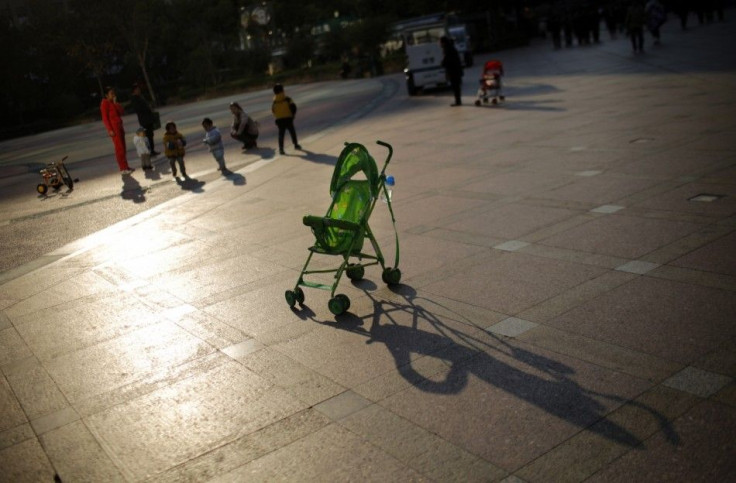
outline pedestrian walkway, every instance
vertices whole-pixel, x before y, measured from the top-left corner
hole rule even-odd
[[[479,67],[465,72],[463,108],[449,108],[449,92],[433,92],[410,98],[402,91],[364,116],[303,141],[304,156],[282,156],[241,169],[248,183],[212,182],[205,193],[184,195],[54,252],[59,261],[26,272],[0,286],[0,481],[113,481],[728,481],[736,478],[736,295],[736,55],[736,33],[731,20],[681,31],[674,21],[664,26],[661,45],[634,56],[627,39],[556,51],[547,43],[493,54],[505,62],[505,105],[473,107]],[[340,282],[352,302],[349,312],[336,318],[327,309],[328,292],[307,289],[304,306],[289,309],[283,292],[293,287],[313,239],[301,216],[325,212],[333,164],[345,141],[363,142],[380,162],[386,154],[376,139],[393,144],[395,154],[388,172],[396,178],[393,196],[401,246],[402,285],[388,289],[375,268],[360,283]],[[371,219],[372,228],[393,261],[391,219],[380,204]],[[387,86],[402,87],[400,75],[381,79]]]

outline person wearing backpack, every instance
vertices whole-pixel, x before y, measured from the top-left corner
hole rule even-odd
[[[272,110],[278,130],[279,154],[285,154],[284,147],[284,138],[286,130],[290,132],[291,139],[295,149],[301,150],[301,146],[298,144],[296,132],[294,125],[294,117],[298,108],[291,98],[286,96],[284,89],[282,84],[276,83],[273,88],[274,96],[272,106]]]

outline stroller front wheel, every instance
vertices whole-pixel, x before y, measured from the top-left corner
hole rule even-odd
[[[399,284],[401,277],[401,273],[400,269],[396,268],[392,268],[388,267],[390,268],[385,268],[382,274],[382,280],[388,285],[395,285]]]
[[[354,281],[358,281],[363,279],[365,272],[365,268],[361,265],[351,264],[347,266],[346,273],[348,278]]]
[[[349,309],[350,305],[350,300],[345,294],[339,294],[332,298],[328,302],[328,307],[331,313],[337,316],[343,314]]]
[[[294,290],[287,290],[285,293],[285,298],[289,307],[294,307],[298,302],[301,306],[305,299],[303,290],[299,286]]]
[[[291,290],[287,290],[285,293],[285,299],[288,305],[293,308],[296,304],[296,296],[295,292]]]

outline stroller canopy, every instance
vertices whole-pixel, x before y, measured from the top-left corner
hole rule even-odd
[[[362,172],[368,182],[371,196],[374,198],[378,195],[379,187],[379,176],[376,162],[363,145],[356,143],[351,143],[346,146],[337,160],[330,185],[330,195],[334,197],[335,193],[341,190],[341,188],[357,174]]]

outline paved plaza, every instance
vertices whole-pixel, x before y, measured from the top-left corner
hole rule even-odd
[[[305,151],[258,162],[60,249],[2,280],[0,295],[0,481],[65,481],[499,481],[510,482],[589,481],[733,481],[736,476],[736,46],[735,11],[726,11],[727,22],[680,28],[674,18],[664,26],[662,46],[645,45],[645,54],[634,55],[626,38],[604,39],[600,45],[552,50],[551,41],[493,54],[504,62],[507,101],[499,106],[472,106],[480,66],[465,72],[463,108],[451,108],[448,91],[408,98],[400,74],[363,81],[381,84],[383,97],[352,118],[300,141]],[[348,313],[335,317],[327,310],[328,292],[306,288],[304,305],[289,309],[283,292],[293,288],[314,238],[301,217],[326,212],[331,171],[345,141],[363,143],[381,165],[387,152],[375,140],[392,143],[395,153],[387,172],[396,178],[393,197],[400,243],[401,285],[387,288],[377,267],[367,268],[364,281],[341,280],[339,291],[352,300]],[[386,205],[378,203],[370,223],[391,265],[395,255],[392,224]]]

